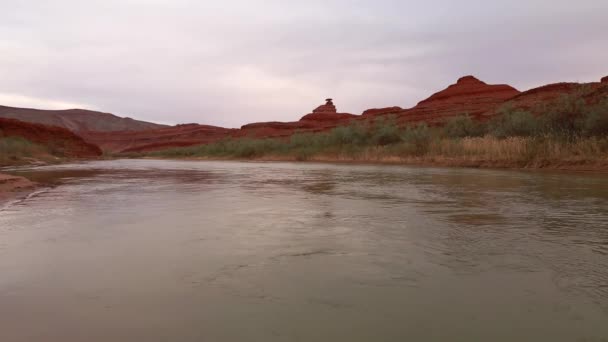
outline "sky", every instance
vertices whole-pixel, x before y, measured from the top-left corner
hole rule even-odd
[[[471,74],[488,83],[507,83],[521,90],[559,81],[591,82],[608,75],[608,0],[496,0],[492,1],[452,0],[399,1],[395,0],[256,0],[191,0],[37,0],[0,0],[0,105],[54,109],[87,108],[153,122],[173,124],[193,122],[231,127],[259,121],[295,121],[332,96],[340,112],[361,113],[364,109],[391,106],[411,107],[421,100],[455,82],[459,77]]]

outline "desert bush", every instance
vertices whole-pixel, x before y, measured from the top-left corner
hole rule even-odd
[[[401,142],[402,138],[401,136],[401,132],[397,124],[394,116],[389,116],[388,118],[380,117],[375,120],[369,143],[369,144],[382,146],[396,143]]]
[[[337,127],[330,131],[326,136],[326,141],[322,144],[327,145],[334,145],[338,146],[347,145],[364,145],[367,141],[368,137],[365,128],[361,125],[357,123],[351,123],[350,125]]]
[[[447,122],[443,129],[445,137],[455,138],[472,137],[483,136],[485,133],[485,128],[483,124],[476,122],[470,118],[469,114],[465,114],[460,116],[452,118]]]
[[[608,99],[607,99],[586,110],[579,124],[581,131],[584,136],[608,136]]]
[[[515,110],[510,107],[504,107],[500,109],[500,115],[494,118],[489,124],[489,133],[494,136],[500,138],[512,137],[516,136],[521,137],[532,136],[539,133],[539,120],[529,112],[521,110]]]
[[[415,126],[408,126],[403,132],[401,136],[402,141],[393,151],[401,155],[415,155],[419,156],[425,154],[428,150],[431,140],[431,135],[430,130],[426,124],[422,123]]]

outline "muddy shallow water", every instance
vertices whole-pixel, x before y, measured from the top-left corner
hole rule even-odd
[[[379,166],[279,163],[199,162],[120,160],[36,168],[26,174],[35,180],[54,179],[56,184],[0,210],[0,341],[501,341],[608,341],[608,176],[602,175]]]

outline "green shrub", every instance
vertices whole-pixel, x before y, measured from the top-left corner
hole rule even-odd
[[[607,99],[587,110],[582,117],[579,125],[581,129],[583,135],[588,136],[608,136],[608,99]]]
[[[490,127],[489,131],[491,135],[499,138],[503,138],[515,136],[519,136],[523,137],[536,135],[539,131],[539,120],[530,113],[522,110],[514,110],[509,107],[504,107],[500,110],[501,114],[490,122]]]
[[[473,121],[468,114],[467,114],[452,118],[448,121],[444,127],[444,135],[451,138],[475,137],[479,136],[483,136],[485,133],[484,125],[480,123]]]
[[[429,146],[431,142],[431,135],[430,130],[424,122],[415,126],[411,126],[406,128],[402,135],[402,139],[403,143],[399,146],[398,150],[403,154],[424,155],[428,150]]]
[[[362,145],[366,143],[367,137],[367,133],[363,126],[357,123],[352,123],[347,126],[340,126],[333,129],[327,136],[327,140],[325,144],[341,146],[344,145]]]
[[[573,94],[565,95],[550,103],[540,112],[539,123],[539,130],[541,134],[573,138],[581,134],[584,118],[588,109],[585,102],[582,98],[582,90]]]
[[[375,120],[370,142],[369,143],[382,146],[397,143],[402,140],[401,135],[401,131],[397,125],[396,120],[393,115],[387,118],[380,117]]]

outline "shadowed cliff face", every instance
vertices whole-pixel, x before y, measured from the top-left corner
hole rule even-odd
[[[21,137],[37,144],[49,147],[62,156],[76,158],[93,157],[100,156],[102,152],[99,147],[90,143],[84,141],[81,137],[70,131],[64,128],[24,122],[12,119],[6,119],[0,118],[0,136],[11,137]]]

